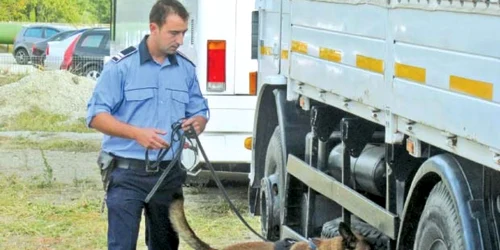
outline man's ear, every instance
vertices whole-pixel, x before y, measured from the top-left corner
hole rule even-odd
[[[353,233],[350,228],[346,223],[342,222],[340,222],[339,227],[339,232],[347,246],[354,242],[354,244],[357,240],[357,239]]]
[[[159,28],[157,24],[155,23],[151,23],[149,24],[150,32],[151,34],[156,33],[160,32],[159,31]]]

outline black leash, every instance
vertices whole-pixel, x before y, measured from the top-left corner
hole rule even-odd
[[[192,143],[191,139],[195,139],[196,143],[200,150],[218,187],[222,192],[225,199],[229,204],[232,210],[248,229],[254,233],[257,236],[264,241],[268,241],[268,240],[255,231],[244,219],[230,199],[225,189],[216,174],[214,169],[205,152],[197,134],[193,127],[191,125],[188,131],[182,133],[182,124],[181,120],[180,120],[172,125],[172,142],[176,141],[180,141],[179,149],[175,154],[174,152],[174,157],[168,166],[164,171],[155,185],[151,191],[146,198],[145,201],[147,204],[151,198],[157,190],[170,170],[180,159],[183,147],[186,140]],[[168,149],[163,150],[165,151],[160,150],[159,154],[158,152],[159,157],[155,163],[151,167],[155,166],[158,167],[160,163],[165,156]],[[147,168],[149,164],[148,149],[146,152],[146,160]]]
[[[180,141],[179,149],[176,153],[172,146],[167,149],[162,149],[158,152],[158,156],[156,161],[150,166],[149,156],[149,150],[146,150],[146,169],[150,168],[151,169],[159,169],[160,162],[161,162],[168,152],[170,148],[174,151],[174,156],[167,168],[165,169],[153,188],[147,196],[144,202],[148,203],[163,181],[171,170],[179,161],[182,153],[182,149],[186,140],[186,136],[183,135],[182,130],[182,120],[180,120],[173,124],[172,123],[171,145],[175,142]],[[191,140],[188,138],[189,142]]]

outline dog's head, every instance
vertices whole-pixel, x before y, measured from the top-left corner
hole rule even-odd
[[[339,226],[339,230],[340,236],[335,237],[330,239],[318,239],[320,238],[311,239],[313,244],[315,245],[317,250],[372,250],[372,248],[368,242],[361,236],[353,232],[347,224],[340,222]]]

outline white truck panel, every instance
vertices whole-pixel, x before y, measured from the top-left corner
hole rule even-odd
[[[384,92],[384,80],[383,75],[339,64],[328,62],[308,56],[292,53],[290,73],[291,78],[298,81],[307,83],[319,89],[338,94],[346,98],[381,109],[383,108],[385,103]],[[320,92],[317,97],[322,96]]]
[[[259,50],[258,81],[260,84],[266,77],[266,76],[278,74],[279,61],[279,57],[276,55],[276,51],[279,46],[280,39],[279,34],[280,34],[279,23],[280,17],[279,12],[272,12],[265,10],[260,12],[260,24],[265,23],[272,23],[272,25],[259,26],[259,36],[261,39],[259,42]]]
[[[198,31],[199,37],[197,47],[198,56],[197,67],[197,71],[202,91],[205,94],[227,94],[232,95],[235,91],[235,65],[236,37],[236,1],[232,0],[217,0],[205,1],[201,0],[199,3],[199,10],[204,10],[199,12],[198,19]],[[223,92],[210,92],[206,91],[207,75],[207,40],[226,40],[226,90]]]
[[[497,149],[500,148],[500,133],[496,133],[500,119],[500,105],[475,98],[423,85],[396,79],[394,82],[394,92],[392,111],[400,116],[431,127],[439,129],[444,132],[448,132],[472,141],[481,143]]]
[[[248,154],[247,151],[239,150],[235,150],[235,148],[244,148],[244,141],[249,135],[245,133],[236,133],[224,134],[208,132],[204,132],[199,138],[206,153],[211,163],[247,163]],[[198,157],[201,162],[206,162],[201,153],[198,153]]]
[[[248,131],[252,131],[256,97],[254,96],[206,96],[210,105],[210,120],[206,128],[206,132],[231,133],[240,133],[245,132],[249,138]],[[244,144],[242,141],[240,146]]]
[[[419,67],[425,69],[425,84],[431,86],[447,90],[454,91],[450,86],[450,77],[455,76],[488,83],[492,85],[492,100],[495,102],[500,102],[500,87],[495,88],[495,86],[500,86],[500,59],[486,57],[470,54],[460,53],[447,50],[443,50],[427,47],[418,46],[406,44],[401,44],[398,42],[394,45],[395,57],[395,61],[401,63]]]
[[[357,35],[381,39],[385,39],[386,29],[387,23],[385,18],[387,11],[385,8],[369,5],[346,5],[331,3],[316,1],[298,0],[291,3],[291,18],[292,26],[302,26],[326,30],[341,32],[347,34]],[[361,20],[370,20],[368,23]]]
[[[466,2],[462,8],[459,1],[437,3],[432,1],[393,3],[388,7],[384,1],[317,1],[298,0],[291,2],[290,73],[289,85],[296,93],[334,106],[388,127],[386,142],[397,142],[393,134],[404,133],[492,168],[500,169],[500,163],[493,160],[500,148],[500,134],[496,128],[500,121],[500,72],[500,56],[499,37],[492,35],[492,31],[500,29],[500,11],[498,4],[493,4],[488,7],[478,4],[475,9]],[[457,144],[450,146],[449,137],[456,138]],[[440,11],[427,11],[433,8]],[[369,3],[357,5],[362,2]]]
[[[289,44],[291,32],[290,23],[290,18],[289,9],[283,9],[282,20],[281,44],[281,66],[280,71],[282,75],[287,76],[288,76],[289,72],[289,58],[290,42]]]
[[[235,29],[235,64],[238,64],[238,67],[235,67],[235,77],[234,81],[235,85],[235,94],[249,94],[249,72],[257,72],[257,60],[250,60],[251,56],[252,26],[252,11],[255,4],[251,1],[236,1],[236,26],[239,27]]]
[[[358,55],[364,55],[373,58],[382,59],[385,55],[385,41],[381,40],[357,36],[353,36],[335,32],[294,26],[292,29],[293,40],[307,43],[308,55],[319,58],[321,48],[333,49],[338,52],[339,63],[349,66],[357,67],[356,66]]]
[[[499,17],[495,16],[466,14],[447,12],[434,12],[406,9],[396,9],[391,11],[389,23],[390,21],[394,35],[394,39],[401,42],[409,43],[428,47],[437,48],[491,57],[500,58],[500,49],[491,49],[497,47],[500,42],[500,36],[492,35],[489,33],[500,29]]]

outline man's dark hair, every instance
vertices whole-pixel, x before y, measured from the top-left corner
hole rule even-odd
[[[166,22],[166,18],[171,14],[175,14],[182,18],[183,20],[187,22],[189,17],[189,14],[183,5],[179,1],[175,0],[158,0],[153,6],[150,12],[149,19],[150,23],[156,23],[160,27]]]

